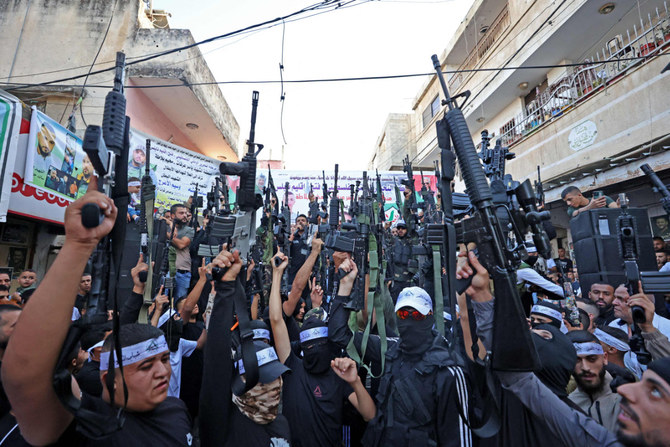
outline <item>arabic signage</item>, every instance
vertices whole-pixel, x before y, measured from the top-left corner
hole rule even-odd
[[[288,203],[293,219],[299,214],[307,214],[309,207],[309,194],[311,189],[317,201],[321,203],[323,199],[323,173],[315,171],[280,170],[282,171],[272,171],[273,182],[277,190],[277,195],[281,203],[285,200],[286,194],[285,183],[289,183]],[[385,171],[379,173],[385,201],[385,212],[387,220],[394,222],[398,219],[398,213],[396,205],[395,186],[396,184],[402,194],[405,188],[400,181],[407,178],[406,173],[395,171]],[[351,197],[351,185],[355,186],[357,181],[362,182],[363,178],[362,171],[340,171],[338,177],[338,198],[344,201],[346,213]],[[257,185],[260,191],[265,187],[268,181],[267,170],[257,169]],[[331,198],[334,187],[334,171],[325,171],[326,182]],[[424,175],[424,181],[434,192],[437,187],[437,178],[433,175]],[[419,192],[421,188],[421,175],[414,175],[414,183],[418,202],[422,201]],[[376,175],[373,171],[368,173],[370,177],[367,182],[376,188]]]
[[[194,194],[196,182],[199,186],[198,195],[205,197],[214,181],[214,177],[219,173],[219,161],[161,140],[136,130],[132,128],[131,133],[129,152],[128,177],[140,179],[146,174],[146,139],[151,140],[150,159],[150,175],[156,188],[156,196],[155,207],[167,209],[172,205],[178,203],[184,203]]]
[[[586,120],[574,126],[570,132],[568,139],[569,146],[572,150],[577,151],[584,149],[592,145],[596,140],[598,133],[597,128],[595,123],[589,120]]]

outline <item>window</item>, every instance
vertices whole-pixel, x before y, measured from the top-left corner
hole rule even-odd
[[[435,97],[422,113],[422,119],[424,129],[428,125],[434,116],[439,112],[440,108],[440,102],[439,95],[436,95]]]
[[[506,146],[514,142],[516,134],[515,127],[516,125],[514,117],[500,128],[500,134],[502,137],[502,145]]]

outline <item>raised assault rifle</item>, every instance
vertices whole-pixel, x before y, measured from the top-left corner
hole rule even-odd
[[[448,110],[438,124],[441,137],[438,143],[441,148],[449,148],[453,145],[470,200],[475,210],[474,215],[462,222],[470,221],[479,228],[479,232],[470,232],[464,243],[476,243],[480,261],[489,272],[494,282],[496,298],[492,361],[493,368],[498,370],[517,371],[534,371],[539,365],[539,360],[529,332],[516,285],[515,271],[520,261],[520,257],[516,250],[508,248],[505,239],[505,233],[499,222],[493,202],[493,197],[463,114],[455,100],[459,97],[469,98],[469,90],[452,98],[449,94],[437,55],[433,55],[432,60],[445,96],[442,104],[448,106]]]

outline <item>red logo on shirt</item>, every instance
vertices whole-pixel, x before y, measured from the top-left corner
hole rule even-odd
[[[315,396],[319,398],[322,397],[322,393],[320,387],[321,386],[317,386],[314,390],[313,392]]]

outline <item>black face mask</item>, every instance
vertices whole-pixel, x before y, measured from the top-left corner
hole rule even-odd
[[[560,330],[549,324],[539,324],[533,328],[545,330],[552,333],[552,340],[545,339],[537,334],[533,333],[533,340],[538,354],[541,361],[541,369],[536,372],[537,377],[555,394],[560,397],[567,397],[566,388],[575,365],[577,358],[575,350],[570,341]]]
[[[423,320],[415,320],[411,318],[403,320],[399,318],[397,320],[397,325],[400,338],[400,348],[403,353],[410,354],[421,354],[429,348],[433,341],[431,330],[434,324],[434,315],[429,315]]]
[[[538,256],[536,255],[529,255],[527,259],[525,261],[528,265],[532,267],[537,262],[538,258]]]
[[[308,348],[303,346],[303,366],[308,373],[317,375],[327,372],[330,367],[330,363],[333,358],[328,344],[327,342]]]

